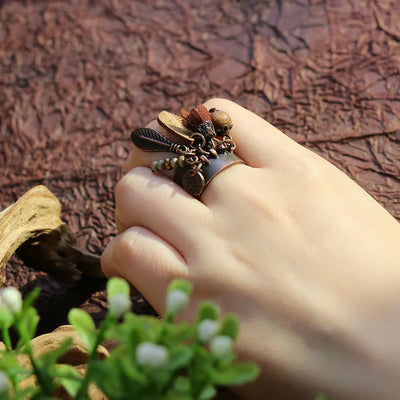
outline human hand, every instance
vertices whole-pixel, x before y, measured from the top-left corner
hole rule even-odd
[[[216,176],[206,189],[200,201],[190,196],[167,176],[160,173],[152,174],[148,166],[163,155],[133,149],[127,164],[128,172],[116,186],[116,217],[119,234],[106,249],[101,260],[106,276],[122,276],[132,283],[162,315],[166,287],[171,280],[178,277],[191,280],[194,285],[193,304],[186,314],[187,319],[199,301],[206,299],[216,302],[223,312],[235,312],[241,319],[242,327],[237,346],[239,356],[259,362],[262,376],[253,384],[240,389],[242,397],[252,399],[311,399],[319,392],[325,393],[329,399],[393,399],[400,389],[400,304],[398,300],[400,291],[400,228],[398,222],[362,189],[330,163],[299,145],[262,119],[230,101],[214,99],[204,103],[208,109],[214,107],[228,112],[232,116],[234,127],[230,133],[237,145],[235,153],[247,163],[235,165]],[[157,123],[152,122],[150,126],[156,129]]]

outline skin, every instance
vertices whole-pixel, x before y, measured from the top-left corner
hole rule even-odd
[[[199,302],[206,299],[216,302],[223,312],[234,312],[240,317],[242,325],[236,348],[240,358],[256,361],[261,368],[261,376],[254,382],[234,391],[243,399],[313,399],[317,393],[324,393],[328,399],[377,400],[395,399],[400,390],[400,224],[361,188],[330,163],[296,143],[264,120],[234,103],[221,99],[213,99],[205,103],[207,108],[215,107],[228,112],[232,117],[234,125],[231,134],[237,145],[235,153],[247,163],[235,165],[218,175],[206,189],[200,201],[193,198],[163,173],[152,174],[148,167],[166,154],[146,153],[134,147],[127,163],[127,173],[116,186],[116,219],[119,233],[106,249],[101,260],[106,276],[122,276],[141,291],[158,312],[163,313],[166,287],[171,280],[178,277],[190,279],[195,288],[189,308],[182,317],[192,319]],[[148,126],[158,128],[154,121]]]

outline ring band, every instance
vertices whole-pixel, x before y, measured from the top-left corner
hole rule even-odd
[[[175,153],[176,157],[167,158],[153,162],[151,166],[152,172],[175,169],[174,181],[182,186],[186,192],[195,197],[199,198],[210,181],[218,174],[233,165],[245,162],[233,153],[236,146],[228,132],[232,129],[232,118],[225,112],[214,108],[209,110],[204,105],[200,104],[189,112],[182,108],[181,117],[163,110],[158,116],[158,123],[163,128],[159,131],[148,128],[139,128],[131,133],[131,139],[136,146],[145,151]]]
[[[237,164],[242,164],[245,162],[232,152],[226,152],[221,154],[216,158],[209,158],[209,164],[202,167],[201,171],[194,172],[191,168],[188,167],[177,169],[174,176],[174,181],[184,188],[184,190],[194,197],[198,197],[199,198],[209,183],[220,173],[230,167]]]

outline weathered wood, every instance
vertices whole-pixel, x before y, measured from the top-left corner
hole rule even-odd
[[[13,204],[8,207],[0,213],[0,287],[3,286],[6,278],[6,263],[11,256],[18,248],[23,243],[27,240],[49,232],[60,227],[63,223],[60,218],[61,208],[60,203],[56,197],[44,186],[39,185],[33,188],[27,192]]]
[[[71,339],[72,343],[68,351],[57,360],[57,364],[66,364],[75,367],[82,375],[86,374],[88,358],[88,353],[85,345],[79,335],[71,325],[63,325],[53,331],[53,332],[36,337],[30,341],[33,355],[36,360],[44,354],[54,351],[60,347],[66,340]],[[88,396],[90,400],[107,400],[107,398],[101,390],[95,385],[91,383],[88,389]],[[71,398],[62,386],[59,386],[54,394],[54,398],[61,399],[70,400]],[[20,382],[20,389],[36,385],[36,377],[34,375]],[[104,359],[109,357],[109,352],[104,346],[99,345],[97,349],[97,354],[99,359]],[[27,355],[23,354],[18,357],[19,363],[26,368],[31,368],[31,363]]]
[[[63,224],[52,231],[27,240],[18,248],[16,253],[26,265],[49,274],[60,280],[68,282],[74,280],[81,275],[97,278],[105,278],[104,274],[102,273],[99,256],[92,254],[77,246],[76,241],[76,236],[66,224]]]
[[[91,254],[77,247],[75,235],[65,223],[60,219],[61,205],[57,198],[44,186],[39,185],[26,192],[18,201],[8,207],[0,213],[0,288],[4,285],[6,277],[6,264],[9,259],[16,251],[27,265],[51,274],[60,279],[71,280],[74,276],[83,274],[96,277],[104,277],[101,271],[100,262],[100,257]]]

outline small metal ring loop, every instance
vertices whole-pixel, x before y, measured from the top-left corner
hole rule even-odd
[[[205,137],[201,134],[197,132],[194,132],[190,137],[194,139],[195,142],[197,142],[196,145],[197,146],[201,148],[205,146],[206,145],[206,141]],[[199,144],[199,140],[200,138],[200,142]]]

